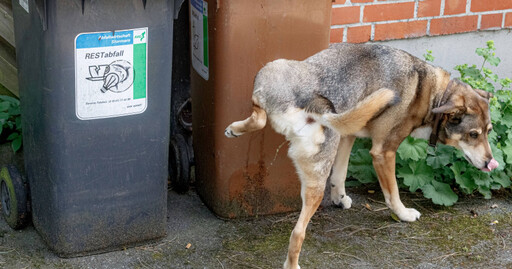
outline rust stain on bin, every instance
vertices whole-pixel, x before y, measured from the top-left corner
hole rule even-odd
[[[268,62],[281,58],[302,60],[327,47],[329,43],[331,0],[295,0],[283,1],[261,0],[223,0],[222,2],[208,1],[209,69],[209,80],[204,80],[192,69],[192,82],[194,145],[196,164],[196,187],[205,204],[218,215],[225,218],[246,217],[292,211],[300,209],[300,185],[293,165],[287,156],[287,146],[280,147],[284,141],[284,137],[274,132],[269,125],[263,130],[234,139],[229,139],[224,136],[224,129],[229,123],[248,117],[252,111],[251,100],[254,78],[260,68]]]

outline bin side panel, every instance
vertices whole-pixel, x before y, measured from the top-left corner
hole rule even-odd
[[[233,139],[224,138],[224,130],[231,122],[244,119],[251,114],[252,105],[251,100],[254,78],[257,73],[266,63],[279,58],[302,60],[328,47],[331,1],[261,1],[223,1],[219,3],[209,3],[209,27],[210,73],[210,80],[204,81],[192,70],[192,86],[194,121],[194,146],[196,153],[198,191],[205,202],[218,215],[229,218],[270,214],[300,209],[300,185],[294,168],[287,155],[287,144],[282,136],[276,133],[268,126],[263,130]]]

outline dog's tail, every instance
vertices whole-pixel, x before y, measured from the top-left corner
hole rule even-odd
[[[225,136],[230,137],[237,137],[246,133],[256,131],[264,128],[266,124],[267,120],[267,114],[265,110],[261,108],[258,102],[254,96],[252,97],[253,104],[253,111],[250,117],[244,120],[234,122],[228,126],[225,130]]]
[[[333,129],[343,136],[355,134],[366,126],[367,123],[387,106],[395,103],[399,101],[399,99],[392,90],[386,88],[382,88],[367,97],[357,104],[354,108],[339,114],[333,113],[332,104],[330,105],[326,101],[321,101],[321,99],[317,99],[316,104],[309,108],[310,113],[318,114],[315,117],[321,124]],[[326,110],[330,111],[325,114]],[[317,113],[323,111],[324,113]]]

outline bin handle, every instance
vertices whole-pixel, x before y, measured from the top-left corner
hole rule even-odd
[[[38,12],[42,25],[43,31],[46,31],[47,29],[47,7],[46,0],[35,0],[36,11]]]
[[[47,1],[45,0],[35,0],[36,11],[38,12],[42,24],[43,30],[44,31],[46,31],[48,26],[47,15]],[[85,4],[85,0],[82,0],[82,14],[84,14]],[[146,8],[147,0],[142,0],[142,2],[144,9]]]
[[[84,14],[85,0],[80,1],[82,2],[82,15]],[[142,3],[145,10],[146,8],[147,0],[142,0]],[[47,1],[45,0],[44,0],[45,2]]]

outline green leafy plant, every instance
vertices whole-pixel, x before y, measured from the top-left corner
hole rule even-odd
[[[427,50],[427,53],[425,54],[423,54],[424,59],[429,62],[433,62],[435,59],[435,58],[432,53],[433,53],[432,50]]]
[[[18,99],[8,96],[0,95],[0,142],[4,143],[9,142],[11,143],[11,146],[14,152],[16,152],[21,148],[22,144],[22,136],[20,108],[20,103]]]
[[[462,64],[454,67],[460,74],[460,79],[475,88],[482,89],[494,94],[490,101],[490,106],[493,129],[488,137],[494,157],[501,165],[490,173],[482,172],[467,162],[461,152],[452,147],[440,144],[435,148],[429,147],[426,140],[409,137],[405,139],[397,150],[396,165],[397,177],[401,186],[406,187],[412,192],[421,191],[425,197],[431,199],[433,203],[448,206],[453,205],[458,199],[459,195],[479,193],[487,199],[491,198],[491,191],[511,186],[512,169],[510,165],[512,161],[512,93],[509,89],[512,81],[510,78],[501,78],[485,65],[498,66],[501,61],[495,54],[496,49],[493,41],[488,41],[486,47],[477,49],[475,53],[483,58],[483,63],[479,68],[475,65]],[[354,145],[347,174],[353,178],[357,179],[356,183],[348,181],[347,186],[363,183],[377,182],[377,178],[372,165],[372,161],[369,151],[372,143],[367,139],[361,140],[357,139]],[[433,61],[432,50],[423,55],[427,61]]]

